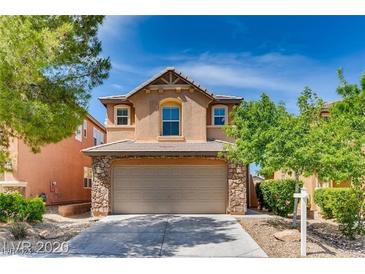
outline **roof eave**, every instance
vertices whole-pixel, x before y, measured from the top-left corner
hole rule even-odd
[[[91,115],[92,114],[87,113],[87,117],[95,124],[99,126],[104,132],[105,133],[106,133],[106,129],[104,125],[101,123],[95,118]]]
[[[85,155],[97,157],[98,156],[120,156],[124,157],[137,156],[145,157],[152,156],[160,156],[179,157],[190,156],[213,157],[217,157],[218,153],[223,152],[223,150],[217,151],[102,151],[98,150],[100,151],[82,151]]]
[[[225,104],[230,103],[235,104],[239,104],[244,100],[242,99],[215,99],[214,102],[216,103],[220,103],[224,104],[225,102]]]
[[[126,98],[105,98],[99,97],[98,100],[105,106],[109,103],[122,103],[127,102],[129,103],[130,101]]]

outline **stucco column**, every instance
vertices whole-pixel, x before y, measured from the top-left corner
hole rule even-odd
[[[93,172],[93,178],[91,196],[91,209],[94,216],[105,216],[111,213],[111,162],[112,158],[109,156],[104,156],[100,157],[93,157],[93,162],[92,166]]]
[[[238,164],[228,163],[228,206],[227,211],[231,214],[243,214],[247,211],[246,196],[246,188],[247,184],[246,180],[247,176],[247,167]]]

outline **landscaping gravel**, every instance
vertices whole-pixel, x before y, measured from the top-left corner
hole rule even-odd
[[[341,234],[336,223],[324,220],[308,220],[308,227],[307,257],[340,258],[365,258],[365,237],[359,237],[355,240],[351,240]],[[276,216],[271,216],[267,218],[253,216],[249,218],[243,218],[240,222],[242,226],[257,242],[262,249],[267,253],[269,257],[300,257],[300,241],[281,241],[274,237],[274,234],[286,230],[291,229],[291,220],[289,219]]]
[[[68,247],[67,241],[69,240],[98,220],[99,219],[91,217],[90,213],[69,217],[63,217],[57,214],[48,214],[43,215],[43,220],[44,221],[32,224],[26,224],[27,228],[27,237],[22,240],[15,240],[9,229],[10,224],[0,223],[0,256],[17,254],[20,255],[28,255],[38,253],[58,253],[65,252]]]

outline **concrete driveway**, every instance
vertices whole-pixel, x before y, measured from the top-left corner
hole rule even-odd
[[[70,255],[76,256],[117,257],[268,257],[265,253],[240,225],[234,217],[227,215],[116,215],[106,217],[88,229],[84,231],[70,241]]]

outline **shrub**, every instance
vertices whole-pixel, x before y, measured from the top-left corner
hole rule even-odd
[[[42,221],[43,215],[44,214],[46,210],[43,200],[40,198],[34,198],[27,201],[27,221],[31,222],[38,221]]]
[[[23,222],[15,222],[10,225],[9,230],[12,234],[16,240],[20,240],[25,238],[27,235],[27,227],[25,223]]]
[[[338,189],[328,188],[319,188],[321,189],[316,189],[314,195],[314,202],[320,207],[322,216],[326,219],[329,219],[334,218],[333,207],[333,199],[331,199],[335,196],[330,193],[337,190]]]
[[[0,193],[0,221],[5,222],[12,220],[15,222],[31,221],[30,222],[36,221],[42,221],[42,216],[45,212],[45,207],[43,202],[40,198],[26,199],[20,194],[17,192],[12,192],[8,193]]]
[[[259,187],[262,195],[263,205],[266,209],[271,210],[276,214],[280,216],[287,217],[289,213],[293,212],[294,204],[294,198],[293,196],[295,192],[295,188],[297,183],[301,188],[304,183],[291,179],[285,179],[281,180],[269,180],[262,182]]]
[[[4,222],[6,222],[10,220],[11,219],[18,221],[23,221],[27,218],[26,213],[27,215],[26,209],[27,205],[26,201],[20,193],[16,192],[11,192],[9,193],[0,193],[0,220]]]
[[[362,224],[362,209],[364,202],[364,198],[362,192],[353,188],[324,188],[322,189],[317,189],[315,192],[315,202],[321,209],[321,211],[325,217],[328,216],[334,217],[339,224],[339,228],[343,234],[348,236],[352,238],[357,234],[361,233],[363,229]]]

